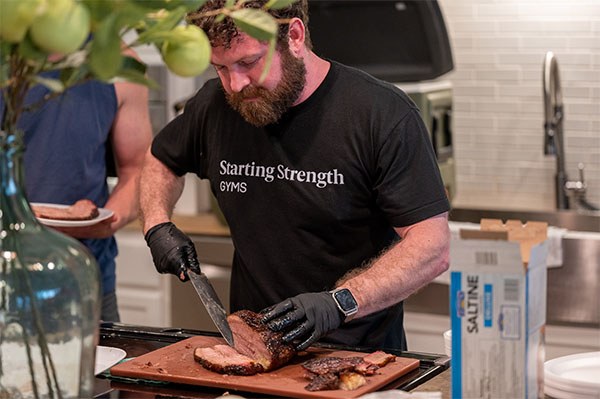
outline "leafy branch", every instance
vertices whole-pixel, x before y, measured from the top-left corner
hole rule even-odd
[[[131,50],[144,45],[153,45],[158,49],[166,65],[172,72],[184,76],[194,76],[204,72],[209,65],[211,49],[207,35],[197,26],[182,24],[186,16],[204,4],[206,0],[21,0],[0,2],[0,87],[5,105],[1,112],[1,134],[8,134],[15,129],[21,113],[41,104],[24,105],[25,95],[33,85],[42,84],[52,92],[42,102],[62,93],[69,87],[93,79],[108,82],[123,80],[155,87],[155,83],[146,76],[146,64],[132,55]],[[227,17],[231,18],[240,30],[257,39],[269,43],[268,66],[275,48],[279,22],[265,11],[271,8],[278,9],[288,6],[297,0],[268,0],[261,9],[245,8],[246,0],[227,0],[222,8],[195,17],[216,16],[215,24]],[[53,71],[58,71],[58,77],[48,75]],[[126,37],[135,37],[128,43]]]

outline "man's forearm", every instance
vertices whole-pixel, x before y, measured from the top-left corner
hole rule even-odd
[[[130,167],[132,168],[124,168],[119,170],[118,183],[114,188],[105,206],[114,211],[118,218],[112,223],[111,227],[115,232],[132,221],[138,216],[139,207],[138,184],[137,180],[139,168]]]
[[[340,281],[339,286],[349,288],[355,297],[359,305],[358,318],[382,310],[403,300],[427,284],[448,268],[449,248],[449,231],[447,223],[447,213],[435,217],[406,228],[396,230],[403,239],[392,246],[366,268],[350,274]]]
[[[157,224],[169,221],[174,207],[183,190],[184,184],[184,178],[176,176],[174,173],[158,160],[148,151],[141,174],[140,183],[140,198],[141,216],[144,234],[152,227]]]

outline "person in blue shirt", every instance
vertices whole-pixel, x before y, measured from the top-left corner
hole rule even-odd
[[[138,190],[137,183],[144,156],[152,138],[152,132],[148,108],[148,89],[142,85],[125,82],[109,84],[93,80],[70,88],[64,93],[23,114],[18,124],[25,132],[25,152],[24,161],[26,194],[30,202],[37,202],[70,205],[80,199],[88,198],[98,206],[115,212],[111,218],[90,226],[82,227],[55,227],[60,231],[81,241],[95,257],[100,268],[103,297],[101,319],[105,321],[120,321],[115,290],[116,286],[115,258],[118,252],[114,233],[137,217],[138,209]],[[114,156],[118,182],[111,192],[108,187],[106,155],[110,148]],[[27,93],[26,104],[35,104],[48,93],[48,89],[38,84]]]

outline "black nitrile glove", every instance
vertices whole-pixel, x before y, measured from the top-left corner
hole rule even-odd
[[[274,331],[286,331],[282,338],[286,342],[290,342],[298,339],[302,341],[296,346],[297,350],[303,350],[309,347],[313,343],[331,331],[336,329],[342,324],[342,316],[332,296],[329,292],[321,292],[317,293],[304,293],[288,299],[272,307],[266,309],[261,312],[263,315],[262,321],[266,323],[269,328]]]
[[[176,275],[182,281],[190,280],[186,271],[189,269],[200,274],[200,266],[194,245],[190,238],[182,232],[172,222],[165,222],[152,227],[145,235],[145,239],[151,251],[154,264],[158,272],[164,274],[168,273]]]

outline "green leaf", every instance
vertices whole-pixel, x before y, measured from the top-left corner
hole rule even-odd
[[[122,1],[106,0],[80,0],[87,7],[90,12],[91,17],[92,21],[101,21],[111,14],[116,14],[120,13],[120,8],[123,3]]]
[[[121,67],[123,57],[121,53],[121,39],[119,33],[119,28],[117,24],[117,18],[116,14],[111,14],[101,22],[98,28],[94,34],[90,50],[89,59],[90,68],[97,77],[102,80],[107,80],[113,77],[118,72]]]
[[[68,55],[64,58],[54,63],[50,63],[44,70],[53,70],[67,68],[77,68],[85,64],[89,49],[87,45],[84,49],[74,52]]]
[[[279,9],[286,8],[298,0],[269,0],[264,6],[265,9]]]
[[[45,78],[38,75],[36,75],[32,77],[32,81],[33,81],[46,87],[53,92],[60,93],[64,91],[65,90],[65,86],[64,85],[60,80],[54,79]]]
[[[147,77],[144,73],[140,73],[138,70],[132,69],[122,69],[117,76],[112,82],[116,82],[124,80],[130,82],[140,84],[148,87],[151,89],[159,89],[160,87],[155,81]]]
[[[148,18],[148,11],[144,9],[128,3],[117,13],[115,13],[116,17],[115,27],[117,27],[120,32],[123,33],[123,30],[130,30],[134,26],[138,25],[142,21]]]
[[[86,64],[82,66],[75,68],[65,68],[61,69],[60,75],[60,79],[66,87],[69,87],[84,80],[86,76],[88,76],[90,72]]]
[[[163,39],[163,35],[179,24],[179,23],[184,17],[187,12],[185,8],[181,7],[171,11],[164,17],[144,31],[140,32],[135,44],[146,44],[167,39]]]
[[[265,41],[271,40],[272,38],[276,37],[278,30],[278,25],[276,21],[272,16],[261,10],[248,8],[245,8],[231,12],[230,16],[241,30],[258,40]]]
[[[271,66],[272,58],[276,48],[276,39],[274,36],[269,42],[269,47],[268,52],[266,58],[265,66],[263,70],[259,79],[259,82],[262,83],[267,76],[268,73]]]
[[[183,7],[187,10],[196,10],[207,1],[205,0],[133,0],[133,3],[144,8],[149,9],[158,10],[163,9],[168,10],[172,10],[179,7]]]
[[[226,0],[224,7],[225,8],[232,8],[234,5],[236,0]]]
[[[147,70],[147,65],[139,60],[133,57],[129,56],[124,56],[121,70],[130,70],[139,72],[141,74],[145,74]]]

